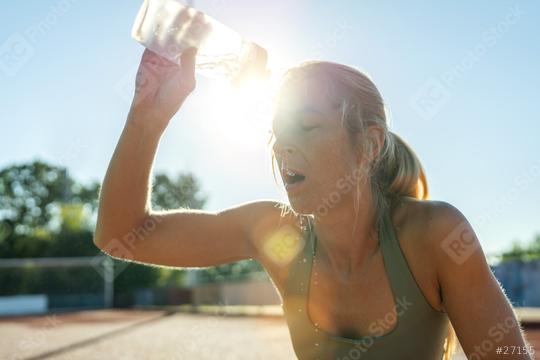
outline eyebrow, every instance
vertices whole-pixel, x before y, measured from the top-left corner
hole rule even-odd
[[[314,113],[318,115],[326,115],[322,111],[312,106],[307,106],[302,108],[297,112],[300,113]]]
[[[325,116],[328,114],[326,114],[322,111],[310,105],[307,105],[293,112],[289,112],[289,114],[294,114],[294,116],[297,116],[313,114],[321,116]],[[275,120],[275,118],[279,117],[280,114],[276,114],[273,119]]]
[[[313,112],[319,114],[323,114],[323,112],[315,107],[310,105],[306,106],[305,106],[299,111],[304,112]]]

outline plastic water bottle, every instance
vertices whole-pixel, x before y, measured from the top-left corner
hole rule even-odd
[[[144,0],[136,18],[132,30],[132,37],[146,47],[163,57],[175,63],[180,64],[180,55],[186,48],[193,47],[198,48],[196,59],[196,71],[202,75],[214,78],[225,78],[231,81],[235,86],[250,78],[269,75],[266,69],[267,63],[267,51],[255,43],[243,38],[236,32],[202,12],[183,4],[178,0]]]

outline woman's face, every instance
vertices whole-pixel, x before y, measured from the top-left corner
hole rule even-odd
[[[273,148],[282,178],[286,187],[290,204],[297,213],[324,215],[333,209],[347,203],[354,195],[353,191],[356,185],[352,180],[357,164],[358,154],[354,152],[347,131],[341,124],[341,111],[326,98],[325,92],[317,81],[308,78],[300,80],[294,80],[283,87],[278,97],[272,125],[275,141]],[[292,178],[284,173],[283,169],[292,169],[304,176]],[[292,185],[287,185],[295,178],[301,180]]]

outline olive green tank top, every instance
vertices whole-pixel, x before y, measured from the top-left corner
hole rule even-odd
[[[300,360],[319,359],[323,360],[334,359],[340,360],[363,359],[371,360],[378,359],[409,359],[428,360],[441,359],[444,351],[444,341],[448,330],[449,320],[446,313],[434,309],[425,299],[410,270],[394,232],[389,213],[383,217],[379,231],[380,247],[382,251],[384,266],[390,283],[396,306],[397,322],[394,328],[394,312],[372,324],[371,330],[383,336],[367,336],[359,338],[350,338],[328,333],[312,321],[308,313],[307,304],[313,256],[316,252],[316,236],[313,230],[312,218],[309,219],[303,248],[292,262],[285,288],[285,293],[283,297],[283,308],[294,350]]]

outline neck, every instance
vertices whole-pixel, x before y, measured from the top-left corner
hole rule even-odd
[[[359,213],[355,214],[352,197],[344,200],[340,204],[323,215],[314,214],[314,230],[317,236],[317,243],[316,260],[318,265],[328,269],[331,274],[344,281],[352,281],[362,275],[379,249],[379,241],[376,223],[376,210],[373,205],[371,191],[364,191],[358,205]]]

